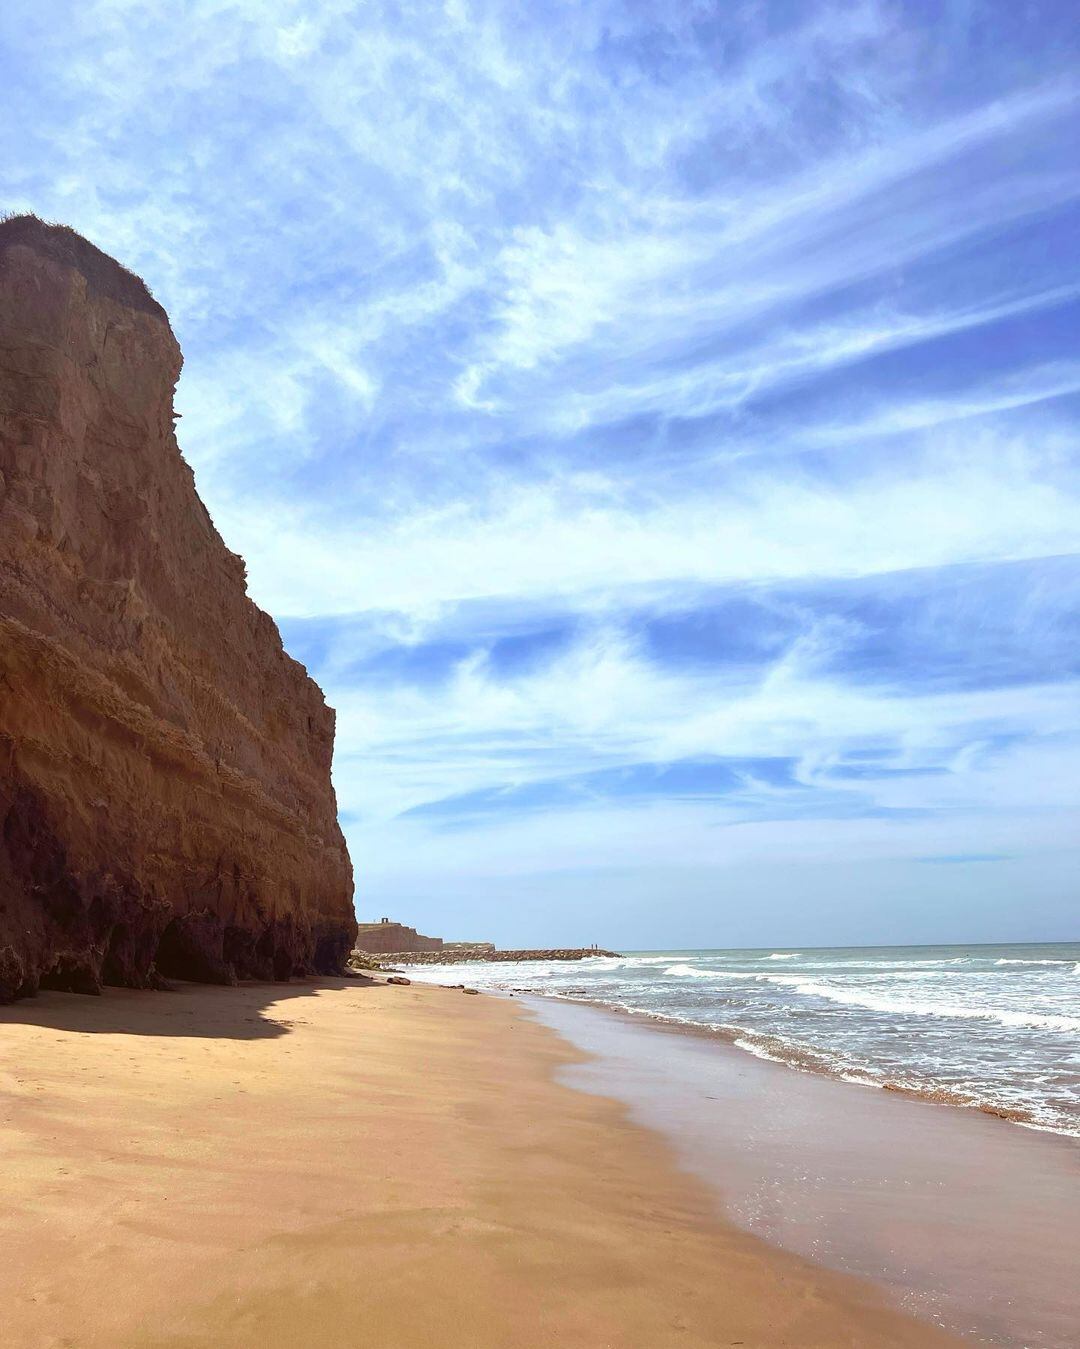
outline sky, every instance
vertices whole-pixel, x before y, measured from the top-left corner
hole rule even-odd
[[[389,915],[448,938],[626,948],[1080,938],[1080,45],[1073,7],[1058,0],[674,3],[291,0],[8,0],[0,9],[0,206],[67,222],[144,277],[168,310],[186,358],[177,396],[181,446],[224,540],[247,559],[250,591],[338,709],[335,781],[364,920]]]

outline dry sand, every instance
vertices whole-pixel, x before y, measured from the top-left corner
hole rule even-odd
[[[168,995],[110,991],[101,1000],[56,993],[0,1010],[0,1107],[4,1200],[0,1216],[0,1339],[5,1348],[331,1349],[369,1344],[384,1349],[575,1349],[758,1346],[932,1349],[960,1342],[884,1307],[871,1286],[819,1269],[718,1222],[707,1190],[678,1170],[661,1138],[628,1123],[619,1104],[556,1084],[552,1076],[575,1052],[510,1001],[423,986],[391,987],[342,981],[232,989],[185,986]]]

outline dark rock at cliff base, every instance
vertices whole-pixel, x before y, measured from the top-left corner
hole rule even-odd
[[[23,217],[0,222],[0,1001],[47,987],[97,993],[103,984],[155,988],[165,976],[226,984],[244,977],[275,978],[341,970],[353,943],[352,876],[329,778],[335,719],[316,685],[284,651],[274,622],[247,597],[244,562],[224,545],[202,504],[173,434],[173,394],[182,358],[165,314],[141,281],[71,230]]]

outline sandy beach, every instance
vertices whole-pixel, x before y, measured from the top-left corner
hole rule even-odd
[[[679,1170],[661,1137],[630,1123],[620,1104],[555,1083],[576,1052],[512,1001],[448,990],[333,981],[220,988],[182,985],[173,993],[108,992],[102,999],[54,993],[0,1010],[4,1196],[0,1280],[6,1344],[10,1349],[223,1346],[460,1346],[660,1349],[664,1346],[930,1346],[958,1342],[887,1307],[871,1285],[817,1268],[720,1222],[705,1188]]]

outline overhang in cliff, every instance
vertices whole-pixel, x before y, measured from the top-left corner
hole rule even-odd
[[[284,652],[276,626],[247,596],[243,560],[226,548],[202,504],[174,436],[172,398],[182,359],[166,315],[140,280],[70,229],[19,216],[0,223],[0,1000],[34,992],[39,986],[94,991],[106,983],[145,988],[165,976],[217,982],[338,971],[353,942],[352,876],[330,777],[335,719],[315,682]]]

